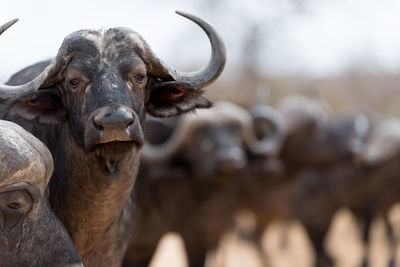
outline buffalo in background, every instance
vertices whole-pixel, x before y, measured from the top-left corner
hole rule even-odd
[[[148,143],[144,145],[142,162],[133,196],[137,203],[137,218],[131,243],[124,261],[124,266],[148,266],[160,238],[168,232],[178,232],[183,238],[190,266],[204,266],[207,252],[216,248],[222,235],[233,226],[233,216],[238,207],[236,200],[237,192],[241,191],[239,179],[252,157],[267,160],[276,154],[285,135],[281,118],[276,111],[268,107],[253,107],[253,115],[247,110],[235,104],[226,102],[216,102],[213,108],[182,116],[174,121],[167,121],[152,119],[147,120],[145,130]],[[264,129],[258,131],[258,137],[255,128],[255,122]],[[265,170],[276,166],[264,162]]]
[[[238,232],[258,246],[265,227],[276,219],[286,221],[299,220],[304,226],[316,253],[315,266],[332,266],[335,261],[324,248],[324,241],[334,216],[341,207],[349,207],[360,221],[360,231],[367,246],[372,219],[376,216],[384,215],[391,206],[399,200],[396,193],[399,129],[397,120],[392,120],[374,123],[362,113],[340,117],[332,117],[327,107],[317,100],[292,94],[277,104],[277,110],[264,106],[251,107],[246,111],[236,105],[235,109],[247,114],[248,123],[240,122],[238,113],[229,108],[223,120],[218,108],[235,104],[217,103],[216,108],[168,121],[149,119],[145,128],[146,142],[136,189],[138,221],[124,262],[126,266],[147,266],[160,238],[167,232],[176,232],[182,235],[187,252],[190,266],[203,266],[206,252],[215,248],[222,235],[236,227],[234,222],[235,214],[243,210],[250,211],[256,217],[256,227],[250,232]],[[260,144],[275,143],[267,153],[254,153],[247,144],[245,135],[238,126],[247,124]],[[257,109],[270,110],[268,116],[261,116],[257,122]],[[396,243],[394,236],[390,235],[394,249]],[[368,266],[366,256],[361,265]],[[202,113],[207,113],[206,119]]]

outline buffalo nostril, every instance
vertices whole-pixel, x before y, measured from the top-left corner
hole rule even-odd
[[[121,131],[125,130],[129,127],[135,123],[134,118],[132,112],[126,110],[121,108],[122,109],[114,110],[110,109],[103,112],[100,112],[94,116],[93,121],[94,127],[100,131],[117,130]]]
[[[94,128],[95,128],[100,131],[104,131],[104,127],[100,124],[96,123],[96,120],[94,120],[93,123]]]
[[[133,119],[127,123],[126,128],[127,128],[133,125],[134,123]]]

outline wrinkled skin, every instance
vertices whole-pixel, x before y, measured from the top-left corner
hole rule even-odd
[[[51,210],[45,195],[40,195],[37,189],[33,186],[26,184],[22,184],[15,188],[0,188],[0,208],[4,216],[1,222],[3,226],[0,232],[0,257],[1,261],[0,266],[4,267],[21,266],[82,266],[80,263],[80,258],[73,245],[64,227]],[[11,203],[18,203],[19,209],[14,209],[10,208]]]
[[[50,209],[47,196],[47,185],[53,168],[52,158],[46,147],[40,141],[20,127],[10,122],[0,121],[0,178],[0,266],[4,267],[21,266],[81,266],[80,258],[71,241],[65,228]]]
[[[52,70],[38,91],[13,99],[3,108],[2,117],[17,122],[44,142],[50,149],[55,161],[55,171],[50,184],[50,201],[53,209],[67,229],[76,248],[81,256],[85,266],[119,266],[126,249],[133,226],[133,202],[129,197],[133,187],[139,164],[140,150],[143,140],[143,126],[146,112],[163,117],[176,115],[198,108],[210,107],[210,102],[204,98],[200,89],[185,82],[174,81],[170,76],[160,74],[149,61],[149,48],[142,38],[134,31],[124,28],[116,28],[101,32],[86,30],[78,31],[66,37],[53,66]],[[43,62],[31,66],[14,75],[7,83],[11,85],[22,84],[33,79],[50,62]]]

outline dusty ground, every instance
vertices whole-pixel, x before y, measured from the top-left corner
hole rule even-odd
[[[220,245],[217,251],[208,256],[207,261],[207,267],[262,267],[268,261],[272,267],[305,267],[312,266],[314,256],[310,246],[309,241],[301,225],[295,222],[288,224],[280,223],[276,222],[266,229],[263,235],[262,248],[257,249],[253,244],[241,239],[233,233],[227,233],[221,241]],[[326,245],[331,254],[337,259],[337,266],[342,267],[354,267],[359,266],[362,257],[366,250],[361,244],[359,233],[352,214],[347,210],[343,208],[336,216],[329,234],[326,241]],[[151,263],[151,267],[188,267],[182,241],[177,234],[170,233],[163,238],[160,243],[155,256]],[[372,267],[380,267],[387,266],[389,255],[389,251],[388,242],[382,220],[378,218],[374,223],[371,235],[372,243],[369,254]],[[390,214],[390,219],[396,230],[400,228],[400,205],[396,205],[392,210]],[[285,231],[288,229],[287,241],[285,247],[282,246],[282,241]]]

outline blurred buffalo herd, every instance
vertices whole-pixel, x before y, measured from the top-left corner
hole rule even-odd
[[[372,221],[378,216],[382,216],[389,242],[389,266],[396,266],[395,253],[397,242],[393,227],[388,218],[388,210],[400,200],[398,192],[400,164],[400,120],[395,118],[377,119],[360,112],[343,115],[334,114],[325,102],[316,97],[297,94],[289,94],[272,106],[256,105],[245,107],[226,101],[215,102],[212,108],[170,119],[156,119],[148,116],[145,128],[146,143],[143,149],[142,162],[134,190],[137,202],[136,224],[130,246],[124,261],[125,266],[148,266],[161,238],[168,232],[178,233],[182,238],[189,266],[204,266],[207,254],[216,249],[225,233],[235,231],[241,237],[260,249],[264,230],[274,221],[289,222],[298,221],[303,226],[315,255],[314,266],[333,266],[337,260],[325,250],[325,241],[335,215],[344,207],[348,208],[356,218],[363,243],[368,246],[370,242]],[[237,216],[244,213],[250,214],[253,219],[251,230],[237,224]],[[368,252],[358,265],[370,266]],[[264,266],[271,266],[267,256]],[[287,238],[283,235],[280,242],[285,243]]]

